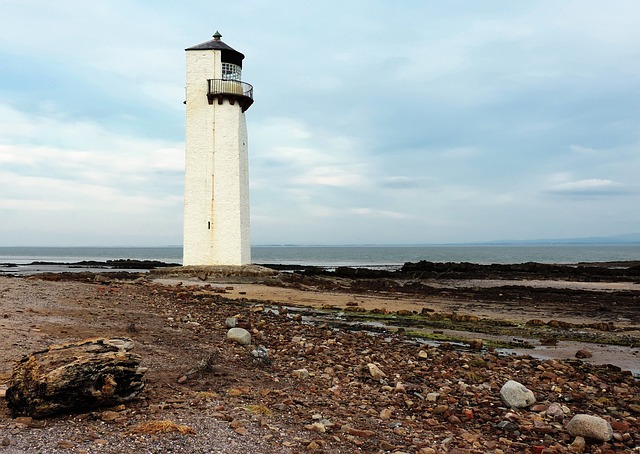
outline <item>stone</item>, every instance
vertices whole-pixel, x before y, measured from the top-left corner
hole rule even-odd
[[[101,413],[100,414],[100,419],[105,422],[112,422],[116,420],[119,416],[118,412],[112,411],[105,411]]]
[[[326,432],[326,428],[324,424],[320,422],[314,422],[314,423],[307,425],[304,426],[307,430],[321,433],[325,433]]]
[[[57,444],[57,448],[60,449],[70,449],[74,447],[76,445],[72,442],[67,440],[60,440]]]
[[[518,425],[512,422],[508,421],[501,421],[501,422],[497,424],[497,428],[507,431],[515,431],[519,429]]]
[[[375,436],[376,434],[374,431],[370,430],[362,429],[358,429],[350,427],[345,427],[344,431],[350,435],[356,436],[362,438],[371,438]]]
[[[549,405],[549,406],[546,410],[546,416],[550,418],[555,420],[560,421],[563,419],[565,414],[561,404],[555,403],[553,403]]]
[[[576,414],[569,422],[566,427],[567,431],[574,436],[579,436],[603,442],[609,441],[613,435],[613,430],[609,422],[600,417],[584,414]]]
[[[237,318],[235,317],[227,317],[225,321],[225,326],[228,328],[232,328],[236,327],[237,323]]]
[[[581,453],[579,454],[584,453],[586,446],[586,442],[584,438],[580,436],[577,436],[574,440],[569,447],[570,452]]]
[[[436,392],[432,392],[427,394],[426,399],[429,402],[435,402],[439,399],[440,395],[440,394]]]
[[[386,375],[376,364],[370,363],[367,366],[370,374],[373,379],[375,380],[379,380],[387,376]]]
[[[533,392],[520,383],[513,380],[508,380],[503,386],[500,391],[501,396],[505,404],[513,408],[525,408],[533,404],[536,400]]]
[[[308,370],[305,368],[301,369],[293,370],[292,375],[295,377],[299,379],[305,379],[309,378],[310,375]]]
[[[144,388],[142,377],[145,369],[140,368],[141,357],[129,351],[133,348],[133,340],[126,338],[92,338],[76,342],[51,346],[47,349],[26,355],[15,364],[7,393],[7,402],[13,416],[24,416],[41,417],[61,413],[66,413],[106,406],[112,406],[132,400],[140,394]]]
[[[248,331],[243,328],[230,328],[227,333],[227,339],[235,342],[242,345],[247,345],[251,344],[251,335]]]
[[[267,348],[263,346],[261,346],[254,349],[251,353],[253,357],[254,357],[261,362],[265,363],[269,363],[270,362],[269,353]]]
[[[576,352],[575,357],[581,359],[591,358],[594,355],[590,351],[585,349],[581,349]]]
[[[31,426],[31,425],[33,422],[33,418],[31,417],[21,416],[23,417],[18,417],[14,419],[15,422],[19,424],[22,424],[26,426]]]
[[[470,349],[477,351],[481,351],[483,347],[484,342],[483,339],[474,339],[469,341],[469,345]]]

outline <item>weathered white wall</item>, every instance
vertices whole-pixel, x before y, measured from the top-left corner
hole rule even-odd
[[[245,116],[238,103],[231,105],[227,99],[220,106],[217,99],[209,106],[207,99],[207,79],[221,78],[220,52],[212,50],[202,51],[187,51],[186,104],[185,202],[184,219],[184,265],[241,265],[250,263],[249,187],[248,172],[248,148]]]

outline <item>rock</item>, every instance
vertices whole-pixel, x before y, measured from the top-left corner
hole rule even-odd
[[[77,342],[51,346],[46,350],[35,352],[24,357],[15,364],[6,397],[13,416],[29,416],[38,417],[105,406],[113,406],[133,399],[145,388],[141,378],[145,370],[139,367],[141,356],[129,352],[133,347],[133,340],[126,338],[107,339],[103,338],[92,338]]]
[[[345,427],[344,430],[348,434],[363,438],[371,438],[375,436],[376,434],[374,431],[370,430],[351,428],[353,427]]]
[[[320,422],[316,422],[311,424],[303,426],[307,429],[307,430],[321,433],[325,433],[326,429],[325,425]]]
[[[577,436],[574,440],[569,447],[569,448],[571,452],[580,453],[580,454],[585,452],[584,451],[586,447],[586,443],[585,439],[581,436]]]
[[[232,328],[236,327],[237,323],[237,318],[235,317],[227,317],[225,321],[225,326],[228,328]]]
[[[509,406],[515,408],[524,408],[529,406],[534,403],[536,400],[533,392],[520,383],[509,379],[503,386],[500,391],[501,396],[504,402]]]
[[[242,345],[247,345],[251,344],[251,335],[248,331],[243,328],[230,328],[227,333],[227,339],[234,341]]]
[[[549,406],[546,410],[546,416],[557,421],[561,421],[564,417],[564,411],[561,405],[557,403],[553,403],[549,405]]]
[[[292,373],[293,376],[299,379],[306,379],[310,376],[309,371],[305,368],[302,369],[294,370]]]
[[[469,341],[469,345],[470,349],[477,351],[481,351],[483,347],[484,342],[483,339],[474,339]]]
[[[237,427],[233,429],[234,432],[240,435],[248,435],[249,432],[248,431],[245,427]]]
[[[576,414],[569,422],[566,427],[567,431],[574,436],[579,436],[596,440],[603,442],[609,441],[613,435],[613,431],[609,422],[600,417],[584,414]]]
[[[501,421],[501,422],[497,424],[497,428],[507,431],[515,431],[519,429],[518,425],[512,422],[508,421]]]
[[[380,449],[384,451],[396,451],[397,447],[394,445],[384,440],[380,442]]]
[[[581,349],[576,352],[575,357],[581,359],[591,358],[594,355],[590,351],[585,349]]]
[[[440,394],[436,392],[432,392],[427,394],[426,399],[429,402],[435,402],[439,399],[440,395]]]
[[[422,447],[418,453],[421,454],[436,454],[437,452],[434,448],[428,447]]]
[[[112,422],[114,421],[120,416],[118,412],[112,411],[105,411],[101,413],[100,414],[100,419],[105,422]]]
[[[252,356],[256,358],[259,361],[263,363],[268,364],[270,361],[269,353],[267,348],[263,346],[260,346],[255,349],[251,352]]]
[[[314,441],[312,441],[307,445],[305,449],[308,451],[317,451],[322,449],[322,445],[318,442],[321,440],[316,441],[315,439]]]
[[[30,427],[33,422],[33,418],[31,417],[21,416],[23,417],[17,417],[14,419],[15,423],[21,424],[28,427],[29,425]]]
[[[387,376],[386,375],[376,364],[370,363],[367,366],[369,370],[369,372],[374,380],[379,380]]]

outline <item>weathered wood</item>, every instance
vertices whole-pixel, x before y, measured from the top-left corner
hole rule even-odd
[[[79,411],[104,406],[111,406],[128,401],[136,397],[144,388],[142,377],[145,371],[140,365],[141,357],[129,351],[133,348],[133,340],[126,338],[92,338],[77,342],[51,346],[46,350],[35,352],[25,356],[15,364],[9,388],[6,393],[9,408],[14,416],[27,416],[40,417],[58,413]]]

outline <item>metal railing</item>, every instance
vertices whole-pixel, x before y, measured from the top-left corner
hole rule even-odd
[[[247,97],[253,100],[253,89],[252,85],[242,81],[218,79],[208,79],[208,96],[223,94],[227,94]]]

